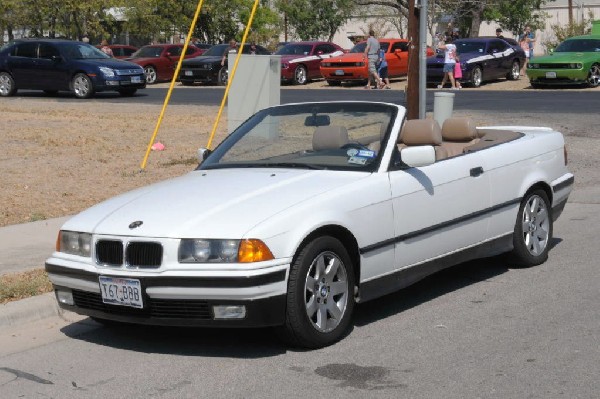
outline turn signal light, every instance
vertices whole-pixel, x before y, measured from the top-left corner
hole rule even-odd
[[[265,261],[275,259],[269,248],[261,240],[255,239],[249,239],[247,240],[242,240],[239,247],[238,254],[238,261],[241,263],[248,263]]]

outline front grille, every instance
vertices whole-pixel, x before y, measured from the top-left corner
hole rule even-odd
[[[113,266],[121,266],[123,263],[123,242],[116,240],[99,240],[96,244],[96,255],[97,261],[101,264]]]
[[[126,258],[128,266],[141,267],[147,267],[151,268],[160,266],[162,261],[163,249],[159,243],[141,242],[131,242],[127,248]]]
[[[545,64],[541,63],[543,64],[536,64],[539,65],[539,69],[578,69],[571,66],[572,64],[567,63],[555,64]]]
[[[148,242],[129,242],[126,248],[126,253],[124,253],[124,246],[122,241],[118,240],[99,240],[96,244],[96,259],[98,264],[109,266],[123,266],[125,262],[128,266],[140,268],[158,268],[162,264],[163,248],[160,243]]]
[[[130,307],[106,304],[102,302],[101,294],[77,290],[73,290],[73,298],[76,306],[85,309],[95,310],[113,314],[173,319],[184,319],[211,320],[212,316],[208,302],[204,300],[173,300],[144,298],[144,309],[138,309]]]
[[[139,69],[119,69],[115,70],[116,75],[121,76],[139,75],[143,75],[143,71]]]
[[[357,62],[330,62],[328,63],[329,67],[335,68],[354,67],[359,67],[357,64]]]

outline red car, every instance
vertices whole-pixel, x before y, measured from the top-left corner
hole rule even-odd
[[[152,84],[161,81],[167,81],[172,79],[174,72],[183,49],[183,44],[158,44],[154,45],[148,45],[141,48],[129,58],[127,60],[135,63],[143,67],[145,72],[147,84]],[[201,55],[204,51],[192,45],[189,45],[184,58],[192,58]]]
[[[330,86],[339,85],[343,82],[367,82],[368,78],[368,63],[363,57],[366,46],[366,40],[355,45],[348,53],[322,61],[320,65],[320,72]],[[405,39],[379,39],[380,47],[385,50],[385,58],[388,64],[388,72],[389,78],[393,78],[407,75],[408,67],[408,41]],[[427,56],[433,55],[434,51],[429,47],[427,49]]]
[[[113,52],[113,56],[114,58],[123,59],[131,57],[137,50],[138,52],[138,48],[130,45],[113,44],[108,46],[112,51]],[[100,49],[102,46],[100,45],[95,46]]]
[[[320,64],[322,60],[335,56],[343,54],[344,50],[339,46],[331,42],[311,41],[307,42],[294,42],[286,44],[274,53],[281,56],[281,80],[284,82],[292,82],[293,84],[302,85],[313,79],[321,79]]]

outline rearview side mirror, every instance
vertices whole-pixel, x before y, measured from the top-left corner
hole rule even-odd
[[[430,165],[435,163],[435,150],[433,146],[429,145],[425,145],[423,146],[416,146],[406,147],[402,149],[400,153],[402,162],[410,167],[421,167]]]

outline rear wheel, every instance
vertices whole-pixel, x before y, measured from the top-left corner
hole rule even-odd
[[[591,87],[598,87],[600,84],[600,65],[598,64],[594,64],[590,69],[587,81],[588,81],[588,86]]]
[[[302,85],[306,84],[308,80],[306,67],[303,65],[298,65],[294,73],[294,78],[293,80],[295,85]]]
[[[91,80],[87,75],[82,73],[78,73],[73,77],[72,84],[72,88],[74,93],[76,97],[82,99],[86,99],[92,97],[94,93],[94,89],[93,84]]]
[[[218,85],[225,86],[227,85],[228,81],[228,70],[226,66],[222,66],[218,73],[217,80]]]
[[[333,344],[344,336],[349,327],[354,307],[354,274],[352,262],[344,245],[338,239],[328,236],[322,236],[316,238],[302,248],[291,268],[288,286],[286,321],[282,331],[284,339],[294,345],[309,348],[318,348]]]
[[[510,72],[507,73],[507,79],[512,80],[518,80],[520,76],[520,64],[518,60],[513,60],[512,66]]]
[[[475,66],[472,72],[472,76],[471,81],[472,86],[477,88],[481,86],[482,82],[482,71],[480,67],[479,66]]]
[[[144,66],[144,71],[146,78],[146,83],[148,84],[152,84],[156,83],[157,79],[157,72],[154,66],[146,66],[145,68]]]
[[[0,96],[5,97],[11,96],[15,94],[17,90],[14,80],[10,74],[6,72],[0,72]]]
[[[513,237],[513,247],[512,255],[517,264],[524,266],[531,266],[538,265],[546,261],[548,257],[549,244],[552,237],[553,227],[550,202],[546,193],[541,188],[527,193],[521,203],[517,217]]]

